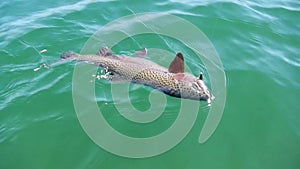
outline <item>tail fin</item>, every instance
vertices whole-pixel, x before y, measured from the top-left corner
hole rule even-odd
[[[68,52],[64,52],[60,57],[62,59],[66,59],[70,60],[74,59],[79,55],[71,51],[66,51]]]
[[[79,55],[80,54],[77,54],[71,51],[66,51],[68,52],[64,52],[60,57],[60,59],[50,64],[49,66],[55,66],[65,63],[69,61],[75,60]]]

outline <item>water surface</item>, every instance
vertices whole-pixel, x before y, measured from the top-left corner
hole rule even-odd
[[[300,167],[300,108],[299,104],[300,88],[300,46],[299,28],[300,30],[300,5],[299,1],[227,1],[223,0],[211,1],[181,1],[177,0],[161,1],[70,1],[66,2],[42,1],[14,1],[2,0],[0,6],[0,88],[0,168],[133,168],[196,168],[273,168],[295,169]],[[185,139],[173,149],[161,155],[144,159],[132,159],[116,156],[98,147],[85,133],[80,125],[75,112],[72,99],[72,77],[74,64],[66,64],[36,72],[32,70],[43,63],[50,63],[58,59],[61,53],[68,50],[79,52],[89,37],[104,25],[123,16],[144,12],[164,12],[181,17],[191,22],[206,34],[215,47],[223,63],[227,79],[227,99],[222,120],[213,136],[204,144],[198,144],[198,137],[209,109],[205,105],[200,109],[196,123]],[[166,111],[158,120],[142,127],[127,121],[119,114],[110,110],[114,103],[109,96],[110,84],[101,80],[96,82],[96,99],[99,106],[107,110],[104,115],[109,123],[116,129],[128,135],[142,137],[153,136],[167,129],[177,117],[177,100],[170,98]],[[132,53],[140,47],[156,47],[163,43],[161,39],[148,35],[144,35],[128,39],[113,48],[116,53]],[[150,107],[148,99],[144,99],[151,90],[132,86],[131,91],[131,102],[140,110],[146,110]],[[199,63],[196,57],[190,57],[186,59],[193,73],[198,73],[200,68],[206,74],[204,65]],[[171,50],[173,45],[176,49],[187,50],[179,42],[165,38],[165,47]],[[155,62],[167,63],[166,57]],[[39,52],[44,49],[48,51],[44,53]],[[120,98],[120,102],[129,102]]]

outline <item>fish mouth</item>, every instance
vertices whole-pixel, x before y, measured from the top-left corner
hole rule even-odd
[[[208,89],[204,92],[197,92],[200,94],[202,93],[202,96],[200,96],[200,100],[206,101],[210,106],[210,103],[213,102],[211,101],[215,99],[215,97]]]
[[[210,94],[210,99],[213,100],[215,99],[215,96],[212,94]]]
[[[209,96],[207,100],[208,106],[211,106],[212,99],[213,101],[215,98],[215,96],[213,94],[209,93]]]

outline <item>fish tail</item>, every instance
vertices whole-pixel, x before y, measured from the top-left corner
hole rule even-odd
[[[71,51],[66,51],[68,52],[64,52],[60,57],[62,59],[66,59],[70,60],[74,59],[79,55]]]
[[[76,58],[80,55],[71,51],[66,51],[68,52],[64,52],[60,57],[60,59],[54,62],[49,65],[50,67],[59,65],[69,61],[76,60]]]

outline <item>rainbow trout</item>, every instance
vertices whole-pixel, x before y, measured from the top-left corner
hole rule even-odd
[[[135,55],[137,57],[130,57],[121,55],[117,55],[113,54],[109,48],[105,47],[100,50],[96,55],[82,55],[72,52],[66,52],[61,55],[61,60],[72,60],[81,61],[101,67],[105,69],[108,73],[108,80],[113,81],[127,81],[148,86],[158,90],[168,95],[175,97],[196,100],[201,100],[206,101],[210,104],[214,97],[210,92],[208,88],[205,84],[203,80],[202,72],[198,78],[188,73],[184,73],[184,59],[182,54],[179,52],[171,63],[168,69],[155,63],[145,59],[148,50],[144,49],[136,52]]]

